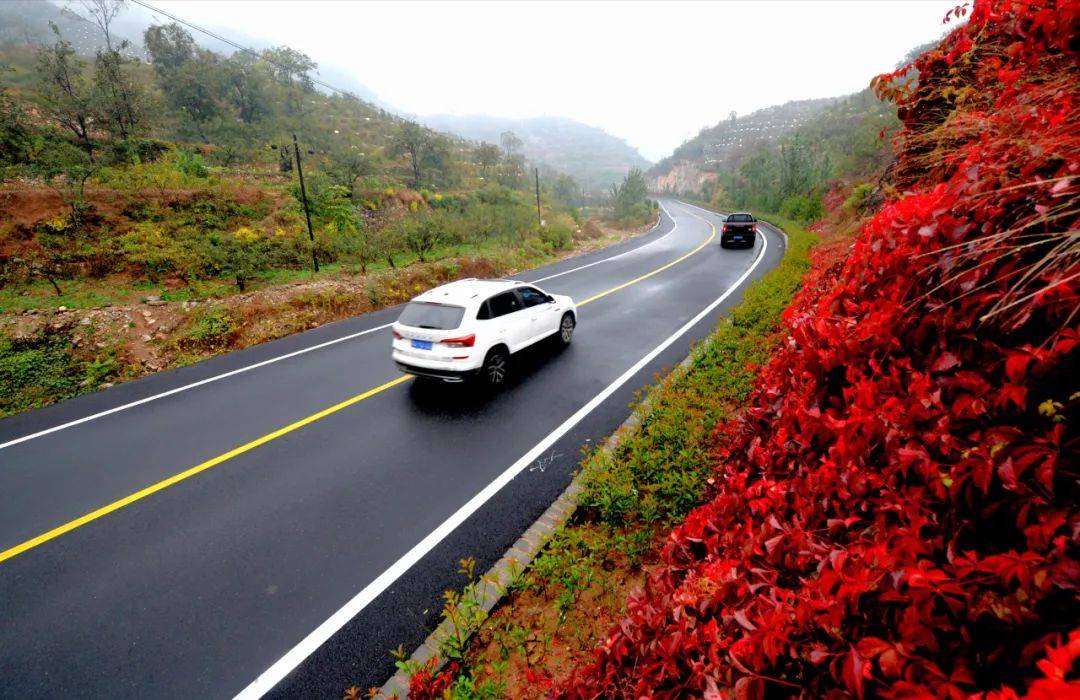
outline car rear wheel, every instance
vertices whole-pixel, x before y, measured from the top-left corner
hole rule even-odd
[[[573,314],[567,312],[562,318],[559,331],[559,337],[563,346],[568,345],[571,343],[576,324]]]
[[[493,348],[486,356],[481,372],[481,377],[485,384],[492,387],[496,387],[502,385],[505,381],[509,373],[509,357],[505,350],[501,348]]]

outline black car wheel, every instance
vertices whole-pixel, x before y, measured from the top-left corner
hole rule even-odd
[[[569,313],[565,313],[560,324],[559,338],[564,346],[568,345],[571,343],[576,324],[573,314]]]
[[[481,378],[488,386],[495,387],[502,385],[505,381],[509,373],[509,357],[505,350],[501,348],[495,348],[490,351],[485,359],[481,372]]]

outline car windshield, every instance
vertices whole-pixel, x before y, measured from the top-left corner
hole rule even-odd
[[[446,330],[458,328],[465,313],[464,307],[423,302],[410,302],[405,308],[397,321],[403,325],[419,328]]]
[[[726,220],[730,222],[752,222],[752,216],[748,214],[730,214]]]

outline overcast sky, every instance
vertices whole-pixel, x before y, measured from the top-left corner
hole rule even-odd
[[[190,21],[298,48],[320,63],[349,70],[385,102],[409,113],[483,113],[507,117],[566,116],[601,128],[628,141],[650,160],[660,159],[704,126],[715,124],[733,110],[741,114],[789,100],[842,95],[863,89],[874,74],[892,69],[910,48],[941,36],[943,14],[961,0],[704,2],[564,2],[425,2],[401,3],[301,0],[150,0],[152,4]]]

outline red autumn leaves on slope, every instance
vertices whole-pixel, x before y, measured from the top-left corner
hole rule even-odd
[[[595,662],[561,685],[560,696],[853,697],[1080,698],[1080,523],[1077,452],[1080,271],[1079,0],[976,1],[968,22],[908,68],[874,80],[879,93],[896,101],[902,121],[893,180],[904,191],[869,221],[842,265],[817,265],[784,319],[791,336],[763,371],[744,419],[721,427],[716,496],[669,536],[661,565],[598,652]]]

